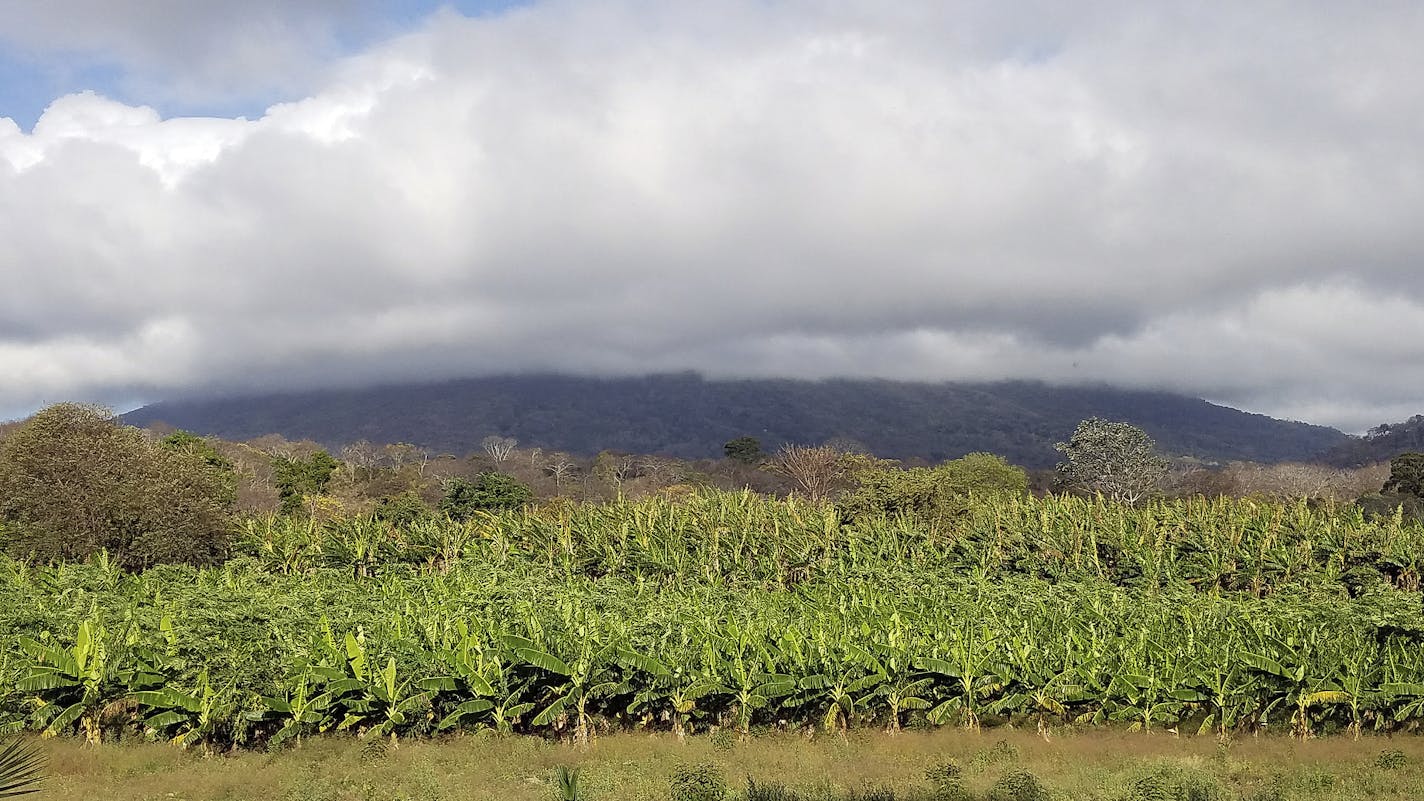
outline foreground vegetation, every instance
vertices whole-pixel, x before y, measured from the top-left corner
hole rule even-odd
[[[727,801],[748,799],[749,778],[763,794],[752,801],[914,801],[951,798],[967,801],[1042,798],[1022,776],[1027,773],[1053,801],[1410,801],[1424,778],[1424,740],[1413,738],[1318,739],[1306,742],[1276,737],[1243,738],[1224,745],[1212,739],[1134,734],[1099,729],[1053,736],[1049,742],[1028,732],[1000,730],[979,734],[954,730],[809,739],[792,735],[765,735],[743,744],[734,738],[698,737],[681,742],[668,735],[619,735],[602,738],[591,751],[532,738],[462,737],[383,748],[353,738],[327,738],[276,754],[244,753],[213,759],[159,745],[127,745],[91,749],[71,740],[48,741],[51,775],[37,801],[155,801],[466,801],[473,798],[542,801],[560,798],[559,767],[578,769],[579,798],[585,801],[711,801],[722,787]],[[713,778],[696,785],[711,790],[700,797],[684,792],[689,776]],[[937,793],[957,767],[959,795]]]
[[[651,464],[602,453],[592,469],[610,492],[563,497],[577,466],[561,456],[544,464],[554,496],[497,469],[444,477],[432,499],[426,464],[400,448],[401,465],[378,467],[363,449],[270,456],[268,479],[191,434],[156,436],[119,426],[101,410],[61,404],[0,437],[0,580],[0,738],[69,735],[102,745],[109,766],[169,745],[175,772],[189,755],[228,755],[224,767],[272,754],[264,767],[304,798],[450,798],[449,771],[406,766],[430,781],[368,779],[414,755],[464,749],[491,765],[503,750],[550,749],[558,764],[507,769],[527,785],[503,797],[670,798],[674,801],[852,799],[1197,799],[1336,797],[1335,774],[1244,782],[1229,753],[1239,734],[1300,743],[1330,732],[1341,745],[1414,730],[1424,718],[1424,523],[1424,455],[1398,456],[1362,502],[1162,495],[1170,466],[1139,428],[1086,420],[1062,446],[1057,494],[1032,494],[1027,473],[988,453],[913,468],[826,446],[788,446],[767,457],[750,437],[726,444],[734,470],[781,477],[789,497],[633,478]],[[1189,737],[1220,752],[1099,769],[1095,782],[1054,765],[1025,770],[1015,746],[967,745],[917,765],[857,766],[853,785],[807,764],[763,770],[760,742],[785,750],[804,736],[848,758],[883,735],[914,749],[986,727],[1078,737]],[[1369,797],[1389,797],[1413,757],[1381,746],[1376,761],[1340,766]],[[600,763],[618,743],[648,742],[647,760],[691,737],[672,768]],[[73,746],[45,741],[66,797],[84,797]],[[514,441],[492,437],[487,451],[498,466],[514,462]],[[266,485],[271,504],[243,509],[238,497]],[[313,759],[331,761],[299,782],[289,772]],[[342,765],[353,755],[366,772],[358,783]],[[331,493],[341,484],[365,498],[347,503]]]
[[[707,493],[616,504],[557,506],[399,525],[373,517],[318,523],[277,517],[249,526],[239,548],[248,555],[214,567],[161,566],[134,575],[105,560],[44,566],[0,561],[0,636],[20,646],[0,653],[0,718],[8,729],[82,733],[91,740],[139,737],[213,749],[277,745],[336,730],[390,738],[486,729],[534,733],[583,741],[610,730],[731,731],[743,736],[763,727],[821,732],[931,725],[1107,723],[1205,733],[1412,730],[1424,716],[1424,623],[1418,589],[1421,527],[1398,519],[1369,521],[1354,508],[1227,501],[1170,501],[1135,507],[1061,496],[967,499],[959,516],[943,527],[910,517],[843,520],[836,507],[741,494]]]

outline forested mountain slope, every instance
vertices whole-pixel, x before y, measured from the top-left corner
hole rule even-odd
[[[1387,461],[1403,453],[1412,452],[1424,452],[1424,415],[1416,415],[1400,423],[1382,424],[1371,429],[1362,437],[1350,439],[1332,448],[1322,459],[1327,463],[1343,467],[1352,467]]]
[[[939,460],[975,451],[991,451],[1028,467],[1047,467],[1057,462],[1053,444],[1067,438],[1079,420],[1095,416],[1131,422],[1147,430],[1165,451],[1211,461],[1308,459],[1351,440],[1335,429],[1282,421],[1168,393],[1096,387],[1066,387],[1027,382],[929,384],[870,380],[706,380],[690,373],[632,378],[589,378],[562,376],[505,376],[432,383],[231,398],[178,400],[146,406],[125,416],[137,426],[160,422],[197,432],[242,440],[273,432],[335,446],[361,439],[377,442],[407,442],[458,455],[477,450],[481,439],[491,434],[517,437],[522,444],[586,454],[608,449],[695,458],[719,455],[726,440],[745,435],[757,437],[768,450],[784,442],[818,443],[837,438],[858,443],[879,456]]]

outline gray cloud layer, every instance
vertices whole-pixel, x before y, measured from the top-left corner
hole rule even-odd
[[[0,43],[53,69],[117,68],[121,84],[131,93],[156,100],[204,105],[246,101],[263,94],[298,92],[321,74],[328,59],[342,49],[342,35],[360,37],[380,30],[371,17],[378,0],[189,0],[4,0],[0,5]]]
[[[67,397],[154,397],[197,387],[299,386],[525,369],[623,373],[693,368],[715,375],[869,375],[922,380],[1033,377],[1173,388],[1268,412],[1356,429],[1423,411],[1424,361],[1424,54],[1424,12],[1414,3],[1177,5],[1097,2],[1070,14],[1057,2],[835,4],[830,2],[628,3],[547,2],[478,21],[439,13],[420,30],[328,67],[326,82],[306,100],[274,106],[259,120],[171,119],[90,94],[59,98],[28,134],[0,118],[0,374],[0,411]]]

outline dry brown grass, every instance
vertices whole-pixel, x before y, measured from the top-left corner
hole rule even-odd
[[[744,787],[747,776],[802,788],[829,787],[842,791],[872,785],[906,789],[923,787],[926,767],[951,758],[963,767],[967,786],[982,794],[1004,771],[1031,770],[1064,799],[1117,799],[1134,774],[1153,762],[1166,761],[1198,768],[1219,777],[1235,799],[1272,788],[1283,799],[1419,799],[1424,775],[1424,738],[1405,736],[1360,739],[1326,738],[1302,742],[1277,737],[1241,738],[1224,747],[1214,739],[1106,731],[1062,734],[1047,742],[1028,731],[938,731],[889,735],[861,732],[846,738],[773,734],[744,742],[696,736],[681,744],[672,736],[627,734],[601,737],[589,751],[533,738],[477,736],[405,744],[383,753],[356,739],[322,738],[276,754],[250,753],[209,757],[159,744],[89,746],[71,739],[45,742],[51,779],[37,799],[76,801],[441,801],[488,799],[544,801],[552,797],[552,773],[557,764],[580,765],[586,797],[594,801],[668,798],[668,778],[679,764],[706,762],[717,764],[734,788]],[[1374,763],[1384,749],[1404,752],[1405,765],[1388,770]]]

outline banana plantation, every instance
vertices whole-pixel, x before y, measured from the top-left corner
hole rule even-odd
[[[27,730],[100,739],[148,738],[201,748],[270,747],[336,731],[394,739],[488,729],[586,741],[610,730],[750,731],[768,727],[833,733],[856,727],[1115,725],[1206,734],[1271,731],[1297,734],[1413,729],[1424,719],[1424,618],[1420,590],[1424,530],[1399,518],[1367,519],[1355,507],[1193,499],[1128,506],[1065,496],[968,499],[958,514],[935,519],[847,517],[835,507],[742,494],[694,492],[681,497],[539,508],[396,525],[373,518],[247,520],[237,557],[215,567],[161,566],[133,575],[102,559],[50,566],[0,560],[0,733]]]

